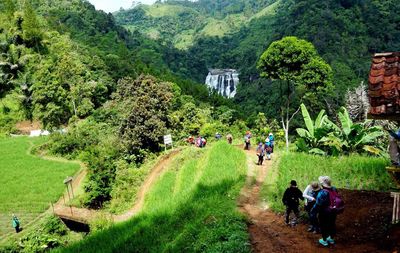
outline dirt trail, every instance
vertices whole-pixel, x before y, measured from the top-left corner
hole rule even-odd
[[[169,165],[172,160],[181,150],[177,149],[166,155],[155,165],[141,187],[137,194],[137,198],[134,205],[129,210],[122,214],[118,215],[110,215],[111,219],[115,222],[119,222],[126,221],[140,211],[144,204],[145,196],[148,191],[156,180],[163,172]],[[54,213],[60,217],[86,223],[94,218],[99,215],[99,211],[83,208],[69,207],[64,204],[64,200],[62,197],[54,206]],[[76,190],[82,183],[86,175],[86,170],[82,170],[74,179],[73,182],[73,186]],[[64,198],[68,200],[68,194],[64,192]]]
[[[247,183],[241,194],[239,201],[239,207],[241,211],[248,216],[249,220],[248,228],[253,252],[257,253],[261,252],[270,253],[293,253],[338,252],[364,253],[369,252],[398,252],[392,249],[399,249],[400,235],[398,228],[388,233],[384,226],[390,222],[385,218],[390,216],[392,202],[389,195],[385,193],[354,191],[350,191],[340,190],[347,204],[345,213],[338,217],[337,225],[338,229],[337,245],[324,248],[318,245],[317,241],[321,236],[307,232],[307,224],[300,224],[295,227],[290,227],[285,224],[283,216],[275,213],[268,209],[267,204],[260,202],[260,190],[266,178],[267,172],[276,160],[269,161],[265,161],[263,166],[256,165],[257,157],[255,151],[246,151],[249,169]],[[364,205],[364,209],[360,211],[361,205]],[[277,159],[276,155],[272,159]]]

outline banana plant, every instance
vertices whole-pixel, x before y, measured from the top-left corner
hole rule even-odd
[[[379,154],[382,150],[376,147],[377,139],[383,136],[384,132],[380,126],[370,127],[365,126],[369,122],[361,123],[353,123],[346,108],[342,107],[338,113],[338,117],[340,121],[341,129],[340,137],[343,142],[343,149],[349,153],[360,153],[364,151],[373,154]]]
[[[328,117],[325,113],[325,110],[321,110],[314,122],[311,117],[305,105],[301,104],[300,106],[303,117],[305,123],[306,129],[302,128],[297,128],[296,130],[298,134],[302,140],[299,140],[297,144],[298,148],[303,149],[303,151],[305,146],[310,147],[309,153],[318,154],[324,154],[325,152],[319,148],[319,143],[320,139],[324,137],[330,130],[329,124],[327,124]]]

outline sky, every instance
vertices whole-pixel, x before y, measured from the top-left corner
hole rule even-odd
[[[140,2],[143,4],[151,4],[155,2],[157,0],[135,0],[137,1],[131,0],[89,0],[89,2],[93,4],[96,8],[102,10],[106,12],[113,12],[119,10],[121,6],[122,7],[126,9],[131,7],[133,2]]]

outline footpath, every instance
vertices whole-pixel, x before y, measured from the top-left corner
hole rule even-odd
[[[286,253],[347,252],[356,253],[375,252],[373,253],[388,252],[398,252],[390,250],[400,237],[398,229],[393,233],[389,235],[385,234],[385,221],[380,218],[391,212],[391,199],[388,193],[341,190],[340,191],[345,200],[346,206],[345,213],[339,216],[337,222],[338,235],[337,240],[337,244],[328,248],[324,248],[317,243],[320,235],[307,232],[307,224],[300,222],[296,227],[290,227],[285,224],[283,215],[272,212],[268,206],[268,200],[262,200],[260,194],[263,185],[271,180],[269,171],[279,163],[279,153],[274,155],[271,161],[266,160],[262,166],[257,165],[257,158],[255,150],[246,151],[248,168],[248,173],[246,185],[242,190],[238,203],[239,210],[248,217],[249,222],[248,229],[253,252],[258,253],[271,253],[275,252]]]

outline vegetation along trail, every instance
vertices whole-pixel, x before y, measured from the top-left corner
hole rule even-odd
[[[338,217],[337,225],[338,233],[338,244],[329,248],[323,248],[317,244],[318,235],[307,232],[307,224],[300,224],[295,227],[290,227],[285,224],[283,216],[275,213],[269,209],[267,201],[261,199],[261,192],[263,184],[272,184],[272,182],[279,172],[277,170],[280,159],[280,154],[274,154],[273,161],[265,161],[263,166],[256,165],[256,152],[252,150],[246,151],[248,168],[247,183],[241,193],[238,204],[240,209],[249,219],[248,230],[250,234],[250,238],[253,252],[300,252],[304,253],[327,252],[389,252],[384,246],[385,244],[389,249],[391,242],[388,235],[385,236],[381,225],[387,222],[378,217],[383,216],[391,212],[391,200],[387,193],[364,191],[360,191],[340,190],[347,205],[345,213]],[[380,203],[379,207],[375,203]],[[392,237],[397,235],[389,235]]]
[[[146,194],[153,184],[158,177],[162,174],[165,169],[167,169],[171,161],[174,157],[180,153],[180,148],[169,153],[162,158],[154,167],[143,184],[138,193],[137,198],[134,205],[129,210],[122,214],[116,215],[111,215],[113,222],[121,222],[127,220],[140,211],[144,203],[144,199]],[[59,217],[63,217],[69,219],[85,222],[85,223],[96,217],[99,213],[97,211],[90,209],[65,206],[62,197],[54,207],[54,211]],[[86,175],[86,170],[82,170],[75,178],[73,187],[77,188],[83,183],[84,175]],[[65,198],[68,196],[64,196]]]

